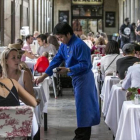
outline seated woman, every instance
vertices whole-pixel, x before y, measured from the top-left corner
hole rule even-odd
[[[122,55],[120,55],[119,46],[117,42],[113,40],[111,41],[109,41],[106,46],[105,51],[106,56],[105,54],[105,56],[101,58],[101,70],[102,74],[106,76],[107,75],[109,75],[113,74],[114,71],[116,71],[116,61],[120,58],[122,58]]]
[[[97,52],[101,54],[105,54],[105,48],[106,46],[105,41],[103,37],[100,37],[96,39],[95,44],[92,48],[91,51],[92,54],[93,52],[96,53]]]
[[[140,62],[136,62],[134,65],[129,67],[125,78],[123,81],[122,86],[122,88],[127,90],[128,88],[137,87],[135,88],[139,87],[140,89]]]
[[[35,107],[37,104],[37,103],[34,97],[32,96],[25,90],[23,88],[17,81],[13,79],[3,78],[0,77],[0,106],[18,106],[20,105],[19,100],[20,97],[22,101],[26,104],[30,106],[31,106]],[[2,68],[0,64],[0,75],[2,75]]]
[[[49,64],[48,55],[50,55],[46,52],[43,52],[42,56],[38,58],[37,62],[34,67],[34,70],[40,73],[46,72],[44,71],[48,68]]]
[[[13,48],[8,48],[4,50],[1,56],[1,64],[3,68],[3,77],[7,78],[11,78],[16,80],[23,88],[33,96],[35,97],[34,94],[32,79],[31,78],[27,71],[21,70],[19,69],[20,59],[19,53],[17,49]],[[15,45],[14,43],[13,45]],[[17,45],[19,45],[18,43]]]

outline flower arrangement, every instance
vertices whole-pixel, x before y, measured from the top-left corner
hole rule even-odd
[[[128,88],[128,91],[131,93],[130,98],[132,101],[137,93],[140,97],[140,90],[137,86],[137,88],[135,87],[131,87],[133,88]]]
[[[101,67],[101,63],[99,61],[97,64],[97,69],[99,70]]]
[[[99,62],[98,61],[97,66],[100,66],[102,64]]]
[[[101,54],[102,57],[106,55],[105,54]]]

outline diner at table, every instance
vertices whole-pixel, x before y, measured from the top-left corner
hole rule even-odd
[[[119,47],[119,46],[117,42],[113,40],[111,41],[109,41],[106,45],[105,49],[105,53],[106,55],[101,58],[101,71],[102,75],[113,75],[113,72],[116,72],[116,62],[118,59],[124,57],[120,54]]]
[[[116,71],[118,75],[118,76],[121,80],[124,79],[127,71],[128,67],[132,66],[135,62],[140,62],[140,59],[136,57],[135,56],[135,47],[136,45],[132,43],[127,43],[129,44],[125,44],[122,49],[124,56],[124,57],[117,60],[116,65],[117,66]]]

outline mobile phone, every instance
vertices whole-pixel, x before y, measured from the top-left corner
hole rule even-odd
[[[57,66],[54,70],[53,68],[53,72],[56,73],[60,71],[62,69],[58,67]]]

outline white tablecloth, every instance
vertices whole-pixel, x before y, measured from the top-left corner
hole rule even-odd
[[[112,131],[114,136],[116,135],[116,133],[118,125],[119,120],[122,107],[123,103],[126,99],[126,91],[121,89],[123,88],[117,85],[113,85],[111,90],[109,100],[108,99],[107,112],[105,122],[111,130]]]
[[[101,95],[100,95],[103,101],[103,104],[102,111],[104,114],[104,116],[106,116],[107,110],[107,105],[110,94],[111,89],[113,85],[119,83],[120,79],[118,77],[112,78],[112,76],[106,76],[104,82],[101,93]]]
[[[133,101],[124,101],[122,108],[120,117],[117,131],[115,140],[140,140],[140,105],[136,105],[131,102]]]
[[[26,61],[25,62],[30,69],[33,69],[35,64],[36,64],[37,60],[38,59],[31,59],[27,57],[26,56]]]
[[[33,87],[35,96],[37,97],[35,98],[39,98],[41,101],[39,105],[37,106],[35,111],[38,111],[34,113],[36,113],[37,120],[40,125],[41,123],[41,121],[43,117],[43,113],[47,113],[47,98],[46,98],[44,90],[42,86],[37,86],[39,87]]]
[[[52,79],[50,77],[46,77],[48,78],[45,78],[43,82],[38,85],[41,86],[42,86],[47,100],[48,103],[49,101],[49,92],[50,94],[49,86],[52,82]],[[34,76],[34,79],[38,78],[40,76]]]
[[[94,73],[95,84],[97,89],[97,91],[99,95],[99,84],[98,77],[99,75],[97,70],[95,69],[91,71]]]
[[[93,69],[97,69],[97,63],[101,63],[101,59],[100,59],[96,57],[95,57],[93,61],[93,65],[92,69],[95,70]]]

